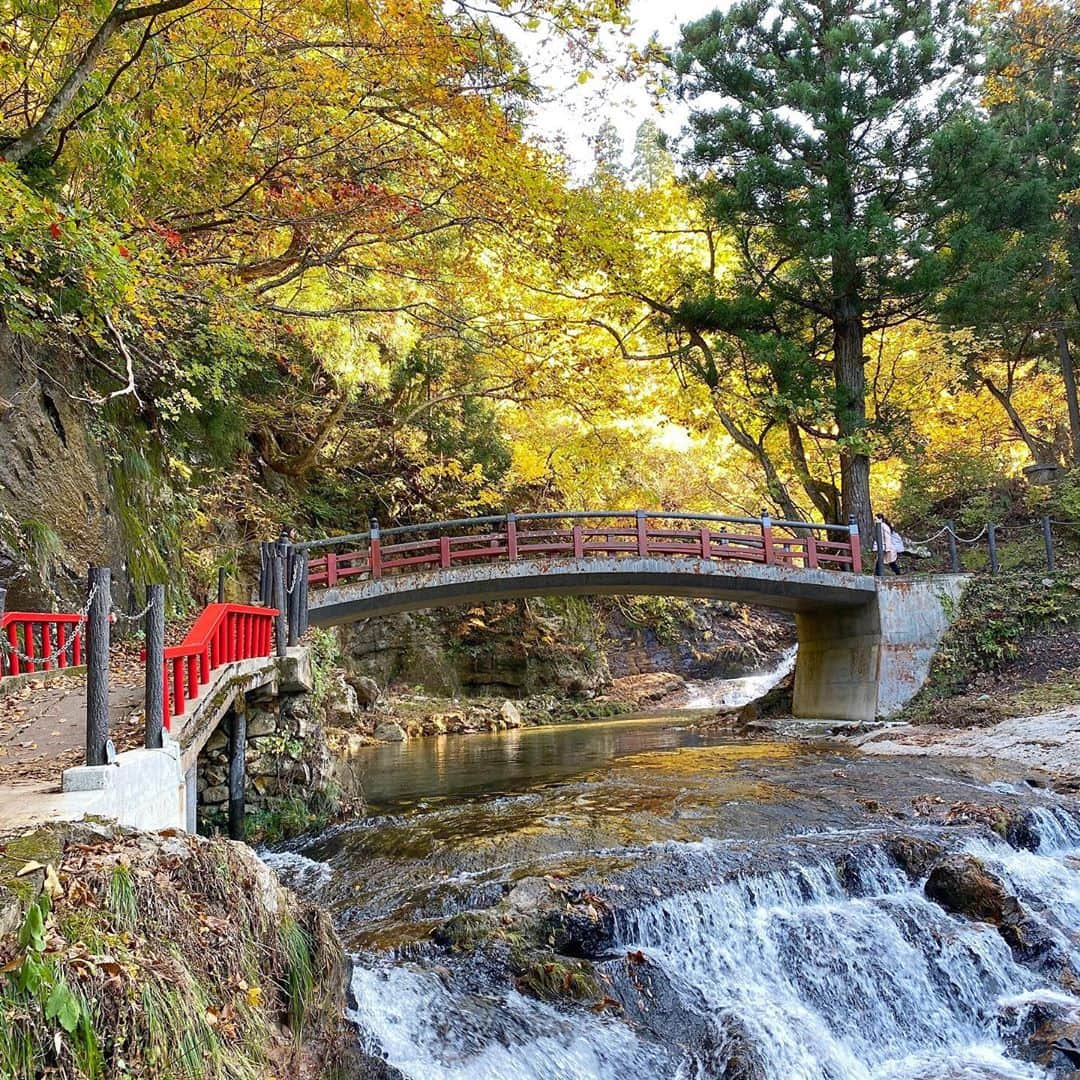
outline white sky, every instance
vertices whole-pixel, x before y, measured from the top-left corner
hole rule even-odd
[[[627,158],[631,154],[634,135],[642,120],[651,117],[668,133],[676,136],[686,121],[686,111],[678,102],[669,102],[663,113],[656,111],[644,78],[629,84],[618,80],[609,72],[594,72],[595,77],[582,86],[576,82],[580,69],[562,56],[555,56],[536,41],[518,37],[518,43],[529,63],[536,81],[545,91],[546,101],[537,108],[534,126],[535,133],[541,140],[561,146],[577,174],[586,175],[592,170],[594,160],[589,140],[606,119],[614,123],[625,141]],[[678,42],[681,26],[720,8],[727,8],[732,0],[633,0],[631,11],[634,23],[631,39],[642,49],[654,33],[666,48]]]

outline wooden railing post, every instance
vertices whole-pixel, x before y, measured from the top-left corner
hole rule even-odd
[[[884,572],[884,556],[885,558],[882,522],[875,518],[874,528],[875,544],[875,576],[882,579]]]
[[[309,565],[310,556],[308,549],[304,548],[299,552],[301,558],[299,583],[300,587],[300,635],[305,634],[309,627],[309,578],[310,574]]]
[[[950,562],[950,568],[953,573],[959,573],[961,569],[956,537],[954,522],[948,521],[946,527],[947,540]]]
[[[111,573],[109,568],[91,567],[88,576],[88,588],[90,599],[87,623],[87,710],[86,733],[86,764],[93,766],[106,764],[108,760],[109,718],[109,664],[111,588]]]
[[[999,564],[996,539],[996,524],[992,523],[988,523],[987,530],[990,570],[991,574],[997,574],[999,571]]]
[[[445,569],[449,569],[451,565],[451,555],[450,536],[444,535],[439,538],[440,564],[440,568]]]
[[[817,569],[819,565],[816,536],[811,528],[806,539],[806,553],[804,561],[806,567]]]
[[[762,510],[761,523],[764,561],[766,565],[773,565],[775,561],[775,555],[773,542],[772,525],[771,517],[767,508]]]
[[[858,574],[862,572],[862,561],[861,540],[857,516],[852,514],[849,519],[849,538],[852,562],[852,572]]]
[[[648,556],[648,538],[646,518],[646,512],[640,509],[635,512],[637,534],[638,550],[638,554],[643,557]]]
[[[518,558],[517,533],[517,520],[516,515],[512,512],[506,515],[507,553],[509,562],[516,562]]]
[[[299,643],[301,616],[300,558],[297,549],[290,545],[286,559],[287,575],[287,601],[288,643],[290,647],[294,647]]]
[[[378,519],[372,517],[370,521],[369,555],[370,567],[370,575],[373,580],[381,579],[382,573],[381,543]]]
[[[710,529],[707,526],[700,529],[700,534],[701,558],[707,560],[711,559],[712,534]]]
[[[147,611],[144,624],[146,653],[145,668],[145,721],[144,744],[147,749],[160,749],[163,745],[164,709],[163,696],[164,642],[165,638],[164,585],[148,585],[147,590]]]
[[[11,672],[11,658],[6,656],[2,647],[0,647],[0,677]],[[2,624],[6,600],[6,589],[0,586],[0,624]]]
[[[277,609],[275,620],[275,633],[276,655],[283,658],[287,653],[287,600],[286,589],[285,544],[279,542],[275,547],[272,561],[273,607]],[[231,640],[229,652],[234,652]]]
[[[1055,570],[1055,555],[1054,550],[1051,520],[1049,516],[1042,517],[1042,527],[1048,572],[1053,573]],[[0,597],[0,617],[2,617],[3,610],[2,599]]]

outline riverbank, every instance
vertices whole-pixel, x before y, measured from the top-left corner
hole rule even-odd
[[[44,1076],[68,1080],[125,1076],[180,1080],[235,1080],[242,1077],[342,1078],[356,1074],[346,1069],[355,1042],[344,1021],[345,960],[329,918],[317,905],[299,899],[244,845],[183,834],[135,833],[99,824],[53,825],[0,842],[0,1076],[21,1080]]]
[[[910,757],[945,757],[1008,761],[1042,774],[1058,791],[1080,791],[1080,706],[1071,706],[1033,715],[1008,718],[988,726],[959,728],[927,725],[897,725],[851,737],[847,741],[865,753],[873,755],[902,755]]]

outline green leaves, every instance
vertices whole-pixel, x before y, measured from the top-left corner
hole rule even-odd
[[[45,1011],[46,1019],[53,1021],[58,1021],[61,1027],[70,1034],[76,1032],[82,1013],[82,1004],[64,981],[58,981],[53,988],[45,1003]]]

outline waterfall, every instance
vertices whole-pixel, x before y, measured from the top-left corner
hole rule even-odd
[[[641,950],[704,1007],[717,1024],[738,1025],[761,1074],[773,1080],[931,1080],[945,1050],[961,1070],[955,1076],[1044,1076],[1041,1071],[1007,1062],[997,1027],[995,1003],[1037,989],[1040,980],[1016,962],[993,927],[950,917],[896,871],[888,874],[876,863],[853,896],[830,864],[798,866],[771,875],[747,877],[694,893],[670,896],[629,915],[620,930],[626,948]]]
[[[1039,1008],[1080,1019],[1080,1003],[1016,960],[994,927],[948,914],[925,897],[879,846],[862,840],[842,857],[811,845],[789,845],[781,870],[743,869],[706,887],[681,886],[618,912],[616,955],[638,955],[672,987],[680,1009],[711,1034],[706,1052],[659,1035],[612,1015],[538,1002],[504,986],[481,987],[447,969],[381,962],[356,965],[354,973],[355,1018],[370,1050],[411,1077],[438,1080],[603,1080],[614,1078],[717,1080],[1035,1080],[1053,1075],[1016,1057],[1010,1039]],[[1080,844],[1080,824],[1068,813],[1049,806],[1032,811],[1040,850],[1019,852],[998,839],[973,838],[962,845],[1051,923],[1073,929],[1080,918],[1080,874],[1067,859]],[[717,880],[733,870],[715,844]],[[709,850],[694,844],[696,859]]]

